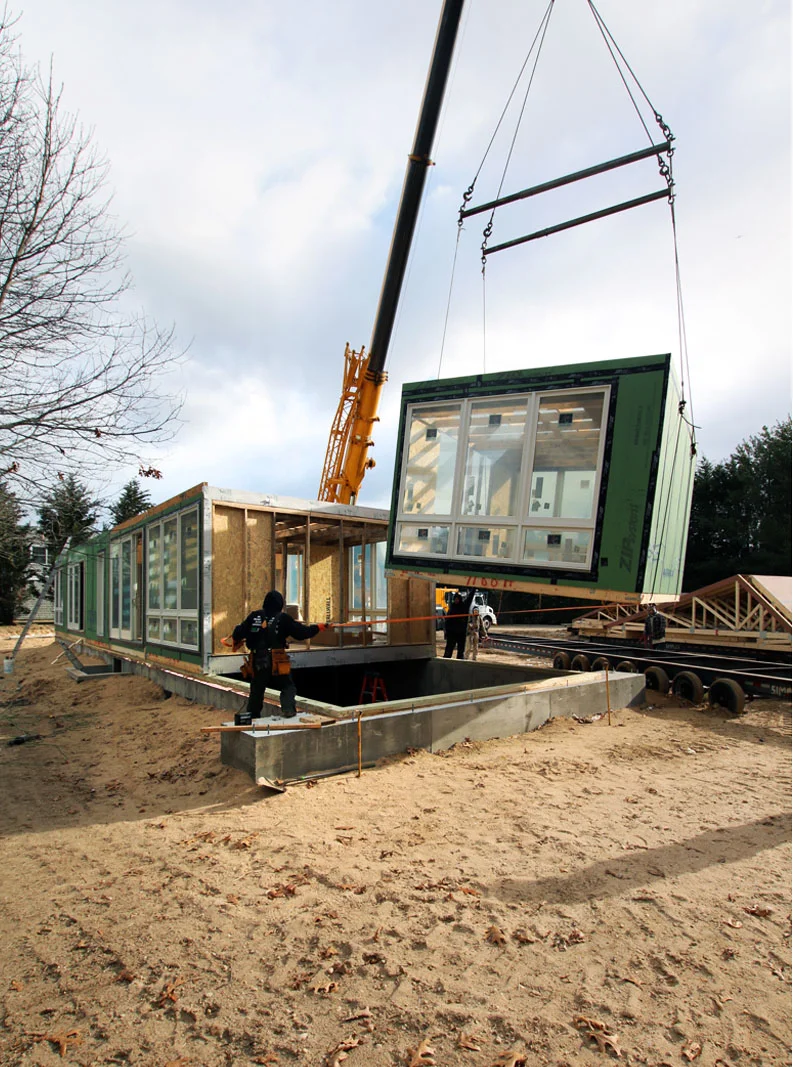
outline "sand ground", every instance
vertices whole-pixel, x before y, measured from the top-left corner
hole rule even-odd
[[[199,726],[223,721],[223,713],[164,693],[145,679],[125,675],[78,684],[66,675],[57,644],[38,630],[0,683],[0,798],[1,1064],[264,1065],[495,1067],[631,1064],[757,1065],[790,1063],[791,709],[788,703],[756,702],[740,719],[663,700],[587,724],[558,719],[532,735],[458,746],[447,753],[412,752],[372,769],[264,795],[245,775],[220,765],[218,736],[200,734]],[[41,737],[17,746],[6,742],[24,733]]]

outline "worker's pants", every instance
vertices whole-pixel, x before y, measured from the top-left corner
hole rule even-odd
[[[263,707],[265,689],[270,688],[279,690],[281,710],[283,717],[292,717],[296,715],[296,687],[291,673],[283,676],[274,676],[268,671],[259,671],[254,668],[254,677],[250,685],[250,690],[247,708],[253,718],[260,718]]]
[[[465,655],[466,634],[464,633],[460,636],[455,635],[447,636],[444,654],[444,658],[451,658],[455,647],[457,652],[457,658],[464,659]]]

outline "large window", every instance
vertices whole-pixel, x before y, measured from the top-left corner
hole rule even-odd
[[[83,562],[68,564],[67,571],[67,628],[71,630],[83,630],[83,601],[84,579],[84,566]]]
[[[134,616],[136,612],[137,576],[136,558],[139,535],[134,533],[112,543],[110,547],[110,637],[132,641]]]
[[[590,569],[604,449],[604,428],[610,390],[602,387],[411,405],[408,414],[408,431],[398,499],[400,504],[395,542],[395,554],[566,569]]]
[[[96,630],[97,636],[103,636],[105,632],[105,552],[98,552],[96,559]]]
[[[64,619],[64,585],[66,572],[65,568],[60,568],[56,574],[54,582],[54,598],[53,602],[54,620],[55,626],[62,627]]]
[[[388,610],[387,585],[385,573],[386,542],[378,542],[349,548],[349,598],[348,613],[350,621],[386,619]],[[371,628],[372,633],[386,633],[386,623],[376,623]]]
[[[178,514],[169,516],[147,527],[146,603],[147,607],[146,627],[147,639],[152,642],[197,649],[199,644],[199,557],[198,512],[196,507]]]

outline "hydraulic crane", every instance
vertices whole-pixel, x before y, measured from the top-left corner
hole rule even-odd
[[[465,0],[444,0],[412,150],[409,156],[369,350],[355,351],[346,345],[342,396],[331,428],[318,499],[347,504],[355,504],[366,471],[376,464],[368,453],[373,445],[372,428],[376,421],[381,391],[386,379],[385,364],[428,168],[432,164],[431,153]]]

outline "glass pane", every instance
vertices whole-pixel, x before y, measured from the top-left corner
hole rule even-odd
[[[159,609],[161,605],[160,581],[161,577],[161,533],[159,525],[148,529],[148,605],[150,609]]]
[[[566,394],[562,396],[544,397],[540,400],[529,512],[530,517],[541,519],[559,518],[574,519],[591,519],[593,515],[597,468],[602,422],[604,394]]]
[[[118,546],[116,545],[111,550],[111,587],[112,619],[111,626],[116,631],[119,627],[120,617],[119,613],[120,591],[120,561],[118,553]]]
[[[105,552],[97,554],[96,569],[96,631],[98,636],[104,636],[105,600]]]
[[[180,644],[195,647],[198,645],[198,623],[194,620],[180,620]]]
[[[185,610],[196,609],[198,605],[198,538],[197,511],[193,511],[180,515],[181,546],[181,608]]]
[[[592,532],[585,530],[561,531],[550,531],[538,529],[526,529],[524,533],[523,561],[542,563],[587,565]]]
[[[526,414],[527,400],[480,401],[472,405],[467,444],[465,485],[461,507],[463,514],[511,517],[517,516],[521,461],[526,428]]]
[[[402,509],[404,513],[451,514],[453,487],[460,417],[460,406],[425,405],[412,410],[408,441],[408,455],[403,486]]]
[[[160,619],[156,617],[149,617],[147,621],[147,628],[148,638],[152,640],[158,640],[160,637]]]
[[[375,608],[383,611],[387,611],[388,604],[387,587],[387,580],[385,574],[386,542],[379,542],[376,544],[375,561],[373,583],[375,591]]]
[[[178,583],[177,558],[177,518],[173,517],[163,524],[163,543],[162,547],[163,559],[164,591],[164,608],[169,609],[177,609]]]
[[[422,555],[430,555],[435,554],[444,555],[448,553],[450,526],[431,526],[425,527],[409,524],[400,524],[399,535],[398,552],[411,553]]]
[[[287,557],[286,594],[286,603],[302,605],[303,552],[304,551],[289,551]]]
[[[127,630],[131,628],[131,540],[125,540],[121,546],[121,630]]]
[[[514,558],[517,530],[513,528],[481,527],[460,527],[457,533],[457,554],[488,559],[501,559]]]
[[[350,550],[350,605],[352,609],[360,611],[362,607],[361,592],[361,570],[362,546],[353,546]]]
[[[162,641],[175,644],[177,640],[176,629],[176,619],[162,619]]]

